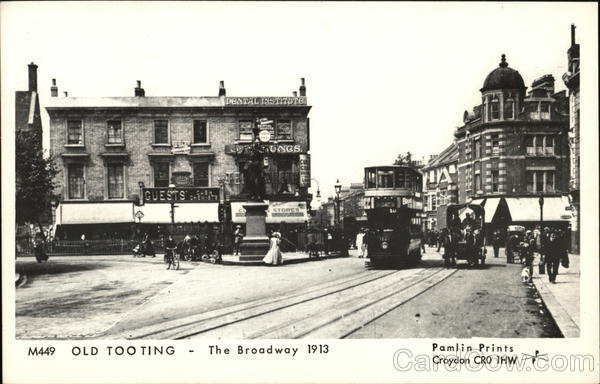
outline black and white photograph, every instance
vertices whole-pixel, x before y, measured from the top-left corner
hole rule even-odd
[[[405,382],[445,381],[598,382],[598,33],[596,3],[446,2],[13,2],[1,2],[3,345],[13,351],[2,369],[9,383],[118,382]]]

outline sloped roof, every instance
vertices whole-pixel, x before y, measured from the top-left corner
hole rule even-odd
[[[448,164],[454,162],[458,160],[458,149],[457,144],[453,142],[446,148],[434,159],[427,164],[423,169],[429,169]]]

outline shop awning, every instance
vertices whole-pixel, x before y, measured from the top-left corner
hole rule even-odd
[[[62,203],[57,207],[57,224],[91,224],[114,223],[130,223],[134,222],[133,209],[133,203],[129,201],[125,202],[84,202]]]
[[[497,209],[498,205],[500,202],[500,198],[487,198],[484,206],[485,212],[485,223],[491,223]]]
[[[303,223],[308,221],[307,207],[306,202],[292,202],[270,201],[267,210],[266,223]],[[243,209],[244,202],[231,202],[232,220],[235,223],[246,223],[246,215],[244,207]]]
[[[218,211],[219,203],[190,203],[178,202],[176,205],[174,219],[176,223],[189,222],[219,222],[219,218]],[[140,207],[136,207],[135,211],[140,211],[144,214],[140,223],[163,224],[171,223],[171,208],[170,204],[164,203],[147,203]]]
[[[513,222],[540,221],[540,209],[538,197],[520,197],[518,198],[505,198],[509,208],[511,217]],[[568,208],[570,205],[567,196],[555,196],[553,197],[544,197],[543,216],[543,221],[568,221],[572,218]]]

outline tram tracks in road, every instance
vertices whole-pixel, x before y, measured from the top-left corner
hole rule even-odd
[[[260,299],[191,316],[135,330],[122,335],[126,338],[184,339],[193,338],[240,338],[244,339],[261,338],[343,338],[370,322],[422,293],[451,275],[456,270],[449,270],[438,267],[429,267],[416,270],[412,269],[396,271],[369,271],[359,276],[348,277],[317,285],[300,292],[277,297]]]
[[[178,337],[186,332],[194,333],[190,330],[203,329],[208,330],[226,326],[252,317],[261,315],[309,300],[319,299],[319,297],[347,289],[357,285],[364,284],[399,272],[397,271],[370,271],[366,273],[342,278],[315,285],[303,291],[274,297],[262,298],[197,314],[171,320],[157,324],[146,326],[133,330],[126,330],[110,335],[111,338],[142,339],[146,338],[169,339],[185,338],[185,336]]]

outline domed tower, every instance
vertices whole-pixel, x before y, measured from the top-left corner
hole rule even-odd
[[[503,53],[498,67],[489,73],[484,82],[483,86],[480,90],[482,94],[482,118],[483,122],[499,121],[506,120],[515,120],[521,108],[526,88],[522,77],[517,70],[508,67],[506,57]]]

